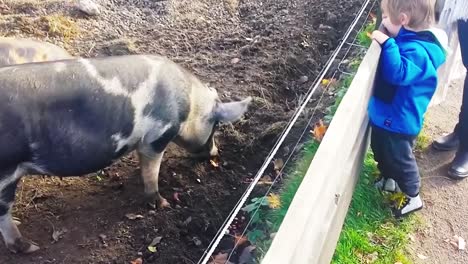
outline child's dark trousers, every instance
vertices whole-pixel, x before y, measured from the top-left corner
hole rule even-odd
[[[394,179],[400,188],[402,192],[412,197],[419,195],[420,183],[420,177],[418,168],[415,157],[413,153],[413,148],[416,137],[391,132],[375,126],[372,126],[371,139],[371,147],[374,154],[374,159],[378,164],[378,168],[382,177]]]

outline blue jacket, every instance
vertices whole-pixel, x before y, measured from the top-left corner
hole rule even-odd
[[[401,134],[416,136],[422,128],[424,115],[437,87],[437,70],[445,61],[446,57],[442,42],[445,42],[443,38],[438,39],[437,31],[429,31],[413,32],[402,27],[396,38],[389,38],[383,45],[373,95],[370,100],[368,107],[368,111],[371,123],[376,126],[389,131]]]

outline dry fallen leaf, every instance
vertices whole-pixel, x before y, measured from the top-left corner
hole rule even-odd
[[[218,168],[219,166],[219,161],[218,161],[215,159],[210,159],[210,162],[213,167]]]
[[[365,256],[365,263],[373,263],[378,260],[378,252],[374,252],[370,254]]]
[[[257,184],[262,185],[272,185],[273,183],[272,178],[268,175],[266,175],[262,177]]]
[[[142,258],[138,258],[130,262],[132,264],[143,264],[143,262]]]
[[[236,235],[234,236],[235,242],[236,247],[237,247],[247,242],[248,240],[246,236],[238,235]]]
[[[125,215],[126,217],[127,218],[130,220],[143,219],[144,217],[144,216],[136,214],[135,214],[130,213]]]
[[[312,133],[314,137],[317,141],[321,141],[323,138],[326,132],[327,128],[328,127],[324,125],[322,120],[318,120],[320,121],[316,123],[313,130],[312,129]]]
[[[337,84],[337,80],[334,78],[330,79],[322,79],[321,84],[324,88],[333,87]]]
[[[151,251],[149,252],[153,253],[157,252],[157,250],[155,246],[149,246],[147,247],[148,251]]]
[[[281,207],[281,200],[279,195],[271,193],[267,198],[267,199],[269,203],[269,207],[272,209],[276,209]]]
[[[275,171],[279,171],[283,168],[284,164],[284,162],[280,157],[279,159],[275,159],[273,163],[274,165],[274,169]]]

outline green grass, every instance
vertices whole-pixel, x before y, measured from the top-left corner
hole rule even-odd
[[[319,146],[319,142],[312,140],[305,144],[305,146],[302,152],[301,158],[296,162],[294,167],[286,173],[287,177],[284,181],[283,185],[280,191],[280,196],[281,204],[280,208],[259,211],[260,219],[264,219],[266,220],[263,226],[265,229],[261,230],[257,229],[252,231],[256,234],[260,231],[265,238],[277,232],[300,185]],[[259,263],[266,253],[272,242],[272,239],[259,239],[256,243],[257,251],[261,253],[257,255],[257,263]],[[249,240],[251,241],[250,235]]]
[[[358,43],[363,46],[368,47],[371,45],[372,41],[372,39],[367,35],[370,34],[375,30],[376,24],[374,23],[369,23],[358,33],[357,38]]]
[[[393,264],[399,262],[404,264],[412,262],[406,256],[406,247],[410,241],[409,236],[421,222],[416,215],[411,215],[399,222],[393,218],[384,197],[379,193],[373,185],[377,173],[377,169],[371,151],[366,156],[360,179],[355,190],[353,197],[335,253],[332,263],[337,264],[369,263],[384,264]]]
[[[420,220],[417,216],[412,215],[399,222],[394,219],[384,197],[372,186],[378,172],[371,150],[366,156],[360,178],[355,190],[351,203],[335,252],[332,262],[334,264],[374,263],[379,264],[393,264],[399,262],[404,264],[412,262],[407,257],[406,247],[410,241],[409,234],[414,231],[419,224]],[[357,36],[358,43],[363,46],[369,47],[372,41],[367,35],[375,29],[375,23],[369,23]],[[416,150],[422,150],[428,146],[429,142],[429,137],[422,131],[416,141]],[[331,109],[335,111],[340,102],[337,102]]]
[[[340,83],[337,89],[335,102],[331,106],[327,108],[327,115],[325,115],[324,120],[328,125],[331,121],[338,108],[348,89],[351,84],[354,77],[354,75],[350,75],[346,77],[340,82]],[[358,66],[360,62],[360,60],[355,59],[357,60],[353,60],[353,62],[357,62]]]
[[[392,264],[399,262],[404,264],[411,263],[407,256],[406,247],[410,241],[409,234],[415,231],[416,227],[420,225],[419,217],[412,215],[399,222],[393,218],[384,197],[374,188],[373,183],[377,174],[377,168],[371,152],[369,151],[365,159],[359,181],[356,187],[351,203],[337,246],[332,263],[337,264],[359,264],[363,263]],[[255,222],[262,223],[251,231],[249,239],[253,241],[257,247],[257,264],[262,259],[272,242],[271,238],[279,228],[311,162],[319,146],[318,142],[311,140],[306,145],[300,160],[296,163],[290,171],[280,191],[281,208],[275,209],[270,209],[264,206],[256,218]],[[341,80],[337,89],[336,102],[327,109],[327,114],[324,119],[327,124],[331,121],[354,77],[352,74]],[[369,47],[372,41],[368,36],[368,32],[373,32],[376,23],[369,23],[358,35],[357,40],[360,45]],[[421,133],[417,140],[416,146],[422,148],[426,147],[428,140],[424,133]],[[361,59],[356,57],[350,64],[351,69],[355,72],[359,66]]]
[[[298,189],[306,173],[319,146],[319,142],[312,140],[307,143],[303,151],[301,159],[297,162],[294,170],[288,173],[288,177],[285,181],[281,191],[280,197],[281,203],[281,207],[276,210],[273,210],[269,213],[268,218],[272,224],[272,229],[277,231],[279,228]]]
[[[254,222],[261,222],[264,218],[262,228],[254,228],[251,232],[249,236],[250,241],[254,240],[257,247],[257,263],[259,263],[266,253],[272,242],[271,236],[275,234],[279,228],[298,189],[307,171],[314,156],[318,149],[320,143],[312,139],[306,143],[300,159],[293,165],[286,175],[288,175],[279,193],[281,202],[281,207],[273,210],[265,208],[259,211],[258,215],[252,217],[256,218]],[[354,74],[346,77],[339,81],[336,91],[335,103],[326,109],[327,113],[324,118],[325,123],[329,124],[331,121],[354,78]],[[358,43],[370,47],[371,41],[366,33],[360,32],[358,38]],[[352,71],[356,72],[361,62],[361,58],[354,58],[349,65]],[[371,22],[364,30],[370,30],[374,26]]]
[[[256,219],[268,219],[264,221],[263,228],[254,229],[249,237],[250,242],[255,239],[258,253],[257,262],[258,264],[266,253],[272,242],[272,239],[266,239],[268,235],[274,234],[278,231],[280,226],[299,187],[317,151],[320,144],[317,140],[311,139],[306,143],[299,160],[295,163],[290,170],[286,173],[287,177],[284,182],[282,187],[279,192],[281,204],[281,207],[277,209],[264,209],[259,211],[258,215],[254,216]],[[327,114],[324,118],[325,123],[329,123],[337,110],[353,79],[354,75],[349,75],[339,82],[336,97],[334,104],[327,109]]]

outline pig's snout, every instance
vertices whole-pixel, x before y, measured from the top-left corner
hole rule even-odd
[[[210,146],[206,146],[204,150],[196,152],[192,152],[191,151],[190,156],[194,158],[198,158],[202,159],[215,157],[219,156],[219,151],[216,145],[214,144],[210,144]]]
[[[214,144],[213,144],[209,152],[210,156],[211,157],[215,157],[219,156],[219,152],[217,146]]]

